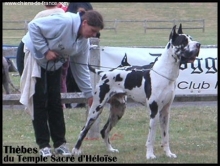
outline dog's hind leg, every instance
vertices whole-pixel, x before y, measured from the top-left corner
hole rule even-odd
[[[168,104],[164,106],[162,110],[160,111],[159,115],[161,131],[162,145],[161,145],[163,148],[166,154],[166,156],[170,157],[171,158],[176,158],[177,156],[170,151],[169,140],[169,125],[170,113],[169,115],[170,105],[172,103],[168,103]]]
[[[109,134],[112,129],[122,117],[124,114],[124,113],[126,106],[126,96],[123,94],[116,94],[111,98],[109,102],[111,106],[110,107],[110,112],[109,117],[106,124],[104,126],[100,133],[101,133],[102,138],[103,138],[106,145],[108,151],[113,152],[119,152],[118,149],[114,149],[111,144],[109,138]]]
[[[76,143],[74,148],[72,150],[72,154],[75,155],[80,155],[81,153],[81,152],[80,148],[83,141],[83,140],[87,134],[89,130],[93,124],[99,116],[101,114],[103,107],[104,106],[97,103],[95,102],[97,101],[93,101],[93,103],[90,109],[89,110],[88,117],[87,115],[87,120],[85,125],[81,131],[78,138],[77,143]],[[105,103],[104,101],[103,103]]]

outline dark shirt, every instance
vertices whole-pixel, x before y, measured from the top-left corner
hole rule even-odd
[[[93,10],[93,8],[91,4],[87,2],[77,3],[74,2],[70,2],[67,9],[67,12],[77,13],[78,9],[79,8],[83,8],[87,11],[88,10]]]

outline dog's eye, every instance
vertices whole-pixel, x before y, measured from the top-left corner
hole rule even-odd
[[[184,39],[182,43],[183,47],[186,47],[184,46],[188,45],[188,39],[186,39],[188,38]]]

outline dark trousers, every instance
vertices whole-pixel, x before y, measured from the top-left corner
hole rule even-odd
[[[67,92],[81,92],[81,91],[78,86],[76,82],[75,81],[74,76],[73,78],[72,72],[70,66],[69,66],[67,70],[66,80],[66,84]],[[67,103],[65,104],[66,108],[72,108],[71,103]]]
[[[65,125],[64,116],[61,102],[60,87],[61,72],[61,68],[55,71],[47,71],[47,72],[44,70],[46,69],[41,68],[41,78],[37,78],[36,84],[35,87],[35,93],[33,97],[34,107],[34,116],[33,125],[35,133],[36,141],[36,142],[39,146],[40,149],[46,147],[50,147],[50,136],[52,140],[54,148],[58,147],[62,144],[66,142],[65,135],[66,130]],[[45,84],[46,86],[47,84],[46,89],[45,88]],[[45,75],[45,72],[46,72],[46,77]]]
[[[24,42],[23,44],[22,40],[18,46],[16,58],[17,69],[19,73],[20,77],[21,76],[24,68],[24,58],[25,54],[23,50],[24,46]]]

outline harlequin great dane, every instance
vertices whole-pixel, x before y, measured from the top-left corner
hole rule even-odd
[[[146,144],[146,159],[153,159],[157,157],[154,154],[154,145],[157,123],[160,123],[162,138],[162,147],[168,157],[176,159],[177,155],[171,152],[169,142],[169,111],[175,95],[176,80],[179,74],[179,68],[182,63],[193,63],[193,62],[199,54],[200,48],[200,43],[192,40],[190,36],[182,33],[182,25],[180,24],[177,34],[176,31],[176,25],[173,27],[169,37],[169,41],[166,46],[163,53],[161,55],[153,65],[153,67],[149,66],[144,66],[140,67],[130,66],[120,67],[106,72],[96,69],[90,69],[100,76],[100,79],[96,86],[93,99],[93,103],[89,111],[86,123],[80,133],[74,148],[72,150],[72,155],[80,155],[81,151],[80,149],[82,142],[91,126],[101,113],[105,103],[109,102],[111,106],[110,109],[110,114],[107,122],[104,126],[100,133],[106,145],[108,151],[113,152],[119,152],[118,149],[113,148],[109,139],[109,133],[123,115],[126,107],[126,98],[127,96],[140,103],[145,103],[149,110],[150,115],[149,132]],[[150,70],[146,68],[151,67]]]

